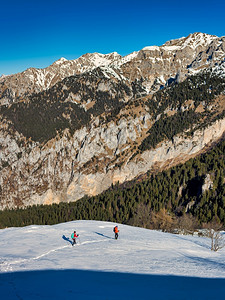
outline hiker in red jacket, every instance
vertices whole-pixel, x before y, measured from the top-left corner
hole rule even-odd
[[[113,230],[115,234],[115,239],[118,239],[118,232],[119,234],[118,226],[115,226]]]
[[[77,232],[75,230],[74,233],[72,233],[71,237],[73,241],[72,246],[75,244],[76,244],[76,238],[80,235],[75,233]]]

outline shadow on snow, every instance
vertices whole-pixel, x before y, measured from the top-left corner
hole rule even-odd
[[[61,237],[66,241],[70,243],[72,246],[73,242],[71,240],[64,235]]]
[[[110,239],[114,239],[113,238],[98,232],[93,232],[96,234]]]
[[[192,260],[194,263],[195,261],[198,266],[200,266],[202,264],[204,266],[208,265],[209,267],[213,267],[215,268],[216,266],[217,270],[221,269],[223,272],[225,269],[225,264],[223,263],[218,262],[213,260],[213,259],[206,258],[196,257],[185,255],[183,256],[189,259],[187,260]]]
[[[190,240],[188,237],[190,236],[186,235],[188,236],[176,235],[175,233],[174,237],[179,239],[180,241],[181,239],[197,245],[202,247],[206,249],[211,249],[211,244],[210,246],[209,240],[199,240],[199,236],[197,241],[197,239],[195,240]]]
[[[223,299],[225,292],[225,279],[217,278],[202,278],[161,275],[151,275],[123,273],[79,270],[44,270],[40,271],[30,271],[20,272],[0,273],[0,291],[1,299],[18,299],[29,300],[52,299],[56,300],[61,299],[86,299],[111,300],[115,299],[120,300],[131,299],[176,300],[180,299],[185,300],[197,300],[202,299],[207,300],[216,299]]]

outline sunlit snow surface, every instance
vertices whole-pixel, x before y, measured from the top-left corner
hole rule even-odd
[[[225,295],[225,248],[215,252],[210,251],[210,239],[202,237],[176,235],[123,225],[119,225],[119,240],[114,240],[112,231],[114,223],[91,221],[76,221],[50,226],[31,226],[20,228],[11,228],[0,230],[0,291],[1,299],[213,299],[219,295]],[[70,235],[75,229],[79,235],[78,244],[72,247]]]

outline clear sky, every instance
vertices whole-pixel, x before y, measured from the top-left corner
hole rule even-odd
[[[156,45],[160,46],[168,40],[182,37],[194,32],[202,32],[219,36],[225,36],[225,0],[219,0],[198,0],[180,1],[150,0],[115,0],[111,1],[103,0],[39,0],[1,1],[0,8],[0,27],[1,31],[0,58],[0,74],[10,74],[20,72],[30,67],[45,68],[59,58],[75,59],[88,52],[109,53],[115,51],[122,55],[128,54],[134,51],[139,50],[146,46]]]

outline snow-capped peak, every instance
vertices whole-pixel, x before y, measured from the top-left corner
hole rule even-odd
[[[116,60],[112,63],[113,67],[118,68],[124,64],[127,63],[136,58],[139,52],[140,51],[135,51],[123,57],[120,57],[120,58]]]
[[[108,57],[108,55],[106,55],[99,53],[93,53],[92,57],[91,58],[91,62],[97,67],[102,65],[106,66],[106,65],[110,64],[111,60]]]
[[[166,51],[174,51],[181,50],[187,47],[193,48],[194,49],[200,46],[205,46],[210,44],[213,40],[219,38],[216,36],[198,32],[190,34],[186,37],[179,38],[177,39],[171,40],[167,42],[161,46],[148,46],[143,48],[142,50],[147,51],[158,51],[162,49]]]
[[[193,48],[197,48],[199,46],[205,46],[210,44],[214,39],[218,38],[219,37],[203,33],[197,32],[199,33],[194,33],[189,35],[186,39],[183,45],[183,48],[187,46],[189,46]]]
[[[2,74],[0,77],[0,81],[4,79],[9,76],[11,75],[6,75]]]
[[[113,62],[114,61],[120,59],[121,56],[116,52],[114,52],[106,54],[96,52],[94,53],[87,53],[78,58],[79,59],[74,60],[74,62],[82,62],[82,65],[88,65],[91,67],[88,69],[91,69],[102,66],[107,66]]]
[[[68,61],[66,58],[62,57],[56,61],[52,64],[57,65],[58,65],[62,64],[67,61]]]
[[[195,33],[190,34],[186,37],[184,37],[166,42],[163,46],[165,48],[169,46],[176,46],[178,50],[179,49],[183,49],[187,47],[193,48],[193,49],[198,47],[201,46],[205,46],[210,45],[210,44],[213,40],[219,38],[216,36],[198,32]]]
[[[110,59],[116,59],[121,58],[121,55],[116,52],[114,52],[110,53],[104,55]]]
[[[160,50],[160,47],[158,46],[147,46],[142,49],[143,50],[146,51],[144,50],[151,51],[156,51]]]

